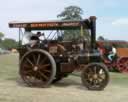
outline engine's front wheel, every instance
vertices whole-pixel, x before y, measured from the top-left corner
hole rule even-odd
[[[104,64],[98,63],[91,63],[87,65],[83,70],[81,75],[81,79],[84,86],[88,88],[90,90],[103,90],[107,85],[109,81],[109,72],[107,68]]]

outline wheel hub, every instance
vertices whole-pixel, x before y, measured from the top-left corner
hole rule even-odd
[[[36,66],[32,69],[35,71],[39,70],[38,69],[38,67]]]
[[[96,74],[94,74],[93,77],[93,79],[98,79],[98,75]]]

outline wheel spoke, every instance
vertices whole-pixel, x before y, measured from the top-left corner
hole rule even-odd
[[[32,82],[36,81],[36,78],[33,76],[27,76],[27,80],[28,78],[30,82]]]
[[[89,80],[91,83],[93,81],[92,77],[88,78],[90,79],[86,79]]]
[[[38,56],[37,60],[36,65],[38,65],[40,60],[40,54],[38,54]]]
[[[91,68],[89,68],[89,73],[92,74],[93,74],[93,72]]]
[[[97,74],[97,69],[96,71],[97,67],[95,65],[94,70],[94,74]]]
[[[38,73],[36,72],[34,72],[34,76],[35,80],[36,81],[40,79],[38,76]]]
[[[50,64],[47,64],[43,65],[43,67],[47,67],[51,65]]]
[[[97,80],[95,80],[97,79],[93,80],[93,85],[96,86],[97,84]]]
[[[100,85],[102,82],[102,80],[97,79],[97,85]]]
[[[47,70],[43,70],[43,72],[51,73],[51,71]]]
[[[29,60],[31,59],[26,58],[26,59],[29,63],[30,64],[33,66],[35,65]]]
[[[26,64],[24,64],[23,67],[31,69],[30,68],[32,67]]]
[[[36,65],[36,59],[34,54],[32,55],[33,57],[33,59]]]
[[[45,64],[43,65],[42,65],[38,68],[40,69],[44,69],[48,67],[49,66],[51,65],[49,64]]]
[[[103,74],[100,74],[100,76],[105,77],[105,73],[101,73]]]
[[[46,62],[47,57],[43,57],[45,58],[40,62],[40,64],[44,64],[45,60]]]
[[[101,68],[98,72],[98,74],[102,75],[103,74],[104,74],[102,69]]]
[[[28,71],[23,71],[24,74],[29,74],[33,72],[32,70],[26,70]]]
[[[103,78],[104,76],[103,72],[102,74],[98,74],[98,78],[103,79],[105,78]]]
[[[44,78],[46,79],[44,80],[48,80],[48,77],[43,73],[39,71],[39,74]]]
[[[27,80],[27,82],[29,78],[30,80],[31,76],[27,76],[29,75],[25,76],[25,77]]]

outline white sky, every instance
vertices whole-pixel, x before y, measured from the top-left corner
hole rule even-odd
[[[128,15],[126,9],[128,9],[127,5],[128,3],[128,1],[126,0],[82,0],[2,0],[1,2],[0,11],[1,15],[0,16],[0,31],[5,33],[5,36],[17,39],[18,37],[18,33],[16,29],[12,29],[8,28],[8,22],[13,21],[29,21],[51,20],[56,19],[56,15],[63,11],[65,7],[72,5],[76,5],[81,7],[84,11],[84,13],[83,17],[87,17],[92,16],[92,15],[97,16],[97,36],[101,35],[105,37],[106,38],[110,39],[123,40],[127,40],[128,38]]]

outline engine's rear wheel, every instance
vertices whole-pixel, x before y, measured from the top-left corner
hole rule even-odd
[[[90,90],[103,90],[107,85],[109,81],[109,73],[107,68],[104,64],[96,63],[91,63],[87,65],[83,70],[81,75],[81,79],[84,86],[88,88]]]
[[[22,57],[20,64],[20,75],[21,77],[24,81],[26,83],[30,86],[42,87],[46,87],[52,82],[55,77],[56,73],[56,64],[52,56],[47,52],[43,50],[38,49],[34,49],[29,51]]]

